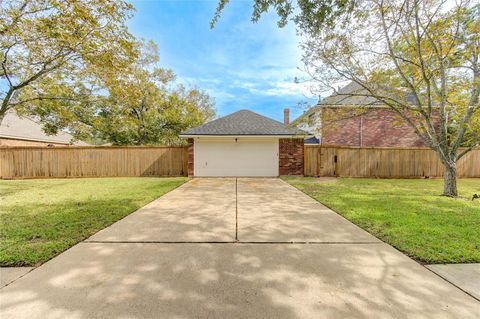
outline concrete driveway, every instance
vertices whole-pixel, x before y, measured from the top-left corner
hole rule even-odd
[[[279,179],[229,179],[194,179],[72,248],[0,290],[0,318],[6,318],[480,318],[480,303],[454,286]]]
[[[154,201],[109,227],[90,237],[87,241],[114,242],[229,242],[235,241],[236,225],[236,186],[235,177],[226,179],[194,179]]]

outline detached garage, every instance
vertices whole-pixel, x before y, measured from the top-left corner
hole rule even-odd
[[[219,177],[226,176],[249,177],[272,177],[282,175],[303,175],[303,142],[307,133],[288,126],[288,110],[285,110],[285,124],[247,110],[242,110],[181,133],[181,137],[187,138],[189,145],[189,176],[204,177]]]

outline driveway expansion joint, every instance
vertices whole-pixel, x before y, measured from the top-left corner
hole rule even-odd
[[[238,178],[235,178],[235,240],[238,241]]]
[[[282,245],[290,244],[295,245],[336,245],[334,244],[343,245],[357,245],[383,244],[385,243],[376,241],[368,242],[337,242],[333,241],[329,242],[309,241],[95,241],[91,240],[80,242],[87,244],[254,244],[258,245],[267,244],[273,245],[277,244]]]

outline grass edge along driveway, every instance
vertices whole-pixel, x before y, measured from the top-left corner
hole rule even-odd
[[[0,180],[0,266],[36,266],[50,259],[100,230],[110,225],[141,207],[184,183],[188,179],[183,177],[166,178],[144,177],[119,177],[115,178],[48,179],[36,180]]]
[[[420,262],[427,263],[480,263],[480,200],[472,201],[471,198],[474,193],[480,193],[480,179],[458,179],[460,198],[455,199],[439,196],[442,192],[443,180],[439,179],[366,179],[340,178],[335,181],[320,181],[316,178],[306,177],[285,177],[284,180],[385,242],[391,245]]]

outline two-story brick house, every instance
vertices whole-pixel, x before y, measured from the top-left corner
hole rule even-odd
[[[291,123],[301,129],[316,136],[304,142],[307,144],[374,147],[416,147],[424,145],[413,129],[390,108],[372,97],[352,96],[347,95],[360,91],[358,84],[352,82],[339,90],[337,94],[332,95],[322,100]]]

